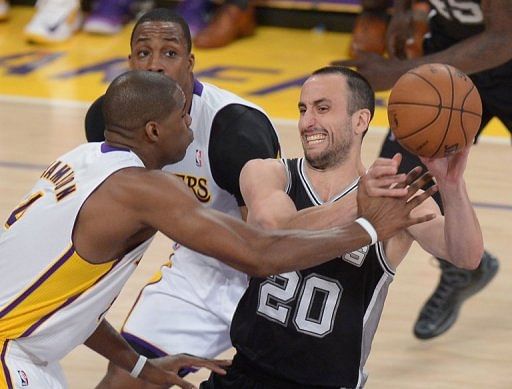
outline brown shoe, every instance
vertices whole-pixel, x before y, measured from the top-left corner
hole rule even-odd
[[[349,47],[349,55],[352,59],[356,57],[358,51],[371,52],[383,55],[386,48],[386,43],[385,39],[387,27],[387,16],[383,14],[363,11],[356,19],[352,33],[352,40]]]
[[[194,44],[196,48],[216,48],[225,46],[237,39],[252,35],[256,27],[254,8],[250,6],[244,10],[235,5],[227,4],[219,8],[206,28],[199,32],[194,39]]]

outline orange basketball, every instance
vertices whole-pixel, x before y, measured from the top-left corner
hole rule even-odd
[[[443,64],[426,64],[411,70],[402,76],[393,87],[390,96],[388,106],[388,118],[391,129],[399,143],[407,150],[417,155],[427,157],[443,157],[451,153],[457,152],[472,143],[481,123],[482,107],[480,96],[471,79],[461,71],[451,66]]]

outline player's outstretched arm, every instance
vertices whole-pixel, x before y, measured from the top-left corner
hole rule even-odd
[[[470,147],[467,147],[459,153],[452,154],[444,158],[421,158],[423,162],[435,177],[444,206],[444,217],[441,216],[432,222],[411,227],[409,231],[422,247],[434,255],[447,259],[459,267],[473,269],[477,267],[483,254],[483,239],[479,223],[469,198],[463,176],[469,153]],[[421,205],[424,213],[428,207],[433,207],[439,212],[437,205],[432,200]],[[423,212],[420,208],[414,212]]]
[[[93,334],[83,343],[118,366],[130,372],[135,373],[137,377],[149,383],[166,387],[170,387],[176,385],[181,388],[190,389],[195,388],[195,386],[179,377],[177,373],[181,367],[204,367],[222,375],[226,373],[224,367],[230,366],[230,361],[212,360],[185,355],[169,356],[157,365],[152,360],[140,359],[140,356],[126,341],[106,320],[103,319]]]
[[[482,20],[484,24],[484,31],[462,41],[446,49],[433,54],[409,60],[387,59],[373,53],[360,53],[357,59],[333,61],[335,65],[354,67],[367,79],[376,91],[390,89],[402,74],[409,70],[426,63],[442,63],[452,65],[467,74],[472,74],[493,68],[501,65],[512,59],[512,47],[509,43],[512,39],[512,2],[508,0],[482,0],[479,8],[477,4],[472,4],[475,8],[468,9],[467,15],[463,16],[477,21]],[[439,2],[439,6],[444,7],[444,2]]]
[[[309,230],[322,229],[348,224],[354,221],[357,216],[357,206],[355,202],[342,200],[304,209],[298,211],[290,197],[285,192],[288,179],[284,165],[280,160],[270,159],[255,159],[248,162],[244,167],[240,175],[240,187],[246,204],[249,210],[248,221],[253,224],[267,229],[305,229]],[[392,159],[378,158],[368,171],[366,183],[368,194],[372,196],[387,196],[402,197],[408,194],[406,188],[390,187],[405,182],[406,174],[396,174],[402,157],[398,154]]]
[[[370,243],[371,239],[368,233],[357,223],[316,231],[293,230],[283,231],[261,231],[237,219],[201,206],[186,187],[177,178],[158,171],[144,171],[140,169],[133,169],[126,172],[132,177],[126,177],[126,188],[131,194],[127,199],[126,209],[134,210],[140,223],[157,229],[176,241],[194,250],[216,258],[246,273],[257,276],[265,276],[313,266],[345,253],[350,252]],[[380,239],[387,239],[398,231],[411,225],[432,219],[433,215],[422,215],[418,217],[411,217],[410,212],[429,196],[431,191],[407,201],[416,190],[410,189],[408,196],[400,198],[383,198],[369,197],[367,193],[366,177],[362,177],[360,189],[358,193],[358,215],[365,218],[372,223]],[[419,182],[415,185],[423,185]]]

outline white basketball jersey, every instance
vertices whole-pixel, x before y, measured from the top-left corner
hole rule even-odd
[[[219,187],[213,178],[209,158],[209,147],[212,124],[217,113],[223,108],[231,104],[239,104],[259,110],[269,117],[261,108],[239,97],[232,93],[207,83],[202,83],[195,81],[190,115],[192,119],[191,125],[194,135],[194,140],[188,148],[184,159],[180,162],[164,167],[164,171],[171,172],[182,178],[187,186],[193,190],[198,200],[204,205],[235,217],[241,218],[239,207],[234,196],[225,190]],[[172,259],[173,265],[183,264],[182,268],[185,273],[197,279],[211,279],[205,266],[212,270],[222,271],[227,277],[242,276],[239,272],[213,258],[200,254],[182,246],[178,246]],[[206,281],[204,285],[193,285],[199,289],[215,287],[212,282]]]
[[[126,167],[144,167],[142,161],[131,151],[112,148],[103,143],[90,143],[78,147],[52,163],[43,173],[29,194],[10,216],[5,225],[5,230],[0,237],[0,346],[4,346],[11,341],[26,351],[35,363],[59,360],[75,347],[83,342],[91,335],[118,294],[149,244],[149,239],[122,258],[103,264],[89,264],[75,251],[72,240],[73,228],[80,209],[91,193],[111,174]]]

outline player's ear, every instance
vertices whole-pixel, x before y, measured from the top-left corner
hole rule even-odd
[[[151,142],[157,142],[159,138],[160,132],[158,123],[154,121],[148,121],[145,126],[144,130],[146,135]]]
[[[371,118],[371,114],[369,109],[360,109],[355,112],[352,116],[352,127],[354,132],[358,135],[362,135],[368,128]]]
[[[188,58],[189,64],[189,68],[191,72],[193,71],[195,64],[195,55],[192,53],[189,54],[189,60]]]

